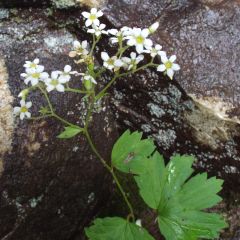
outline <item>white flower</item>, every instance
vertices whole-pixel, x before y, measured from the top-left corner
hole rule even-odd
[[[177,56],[173,55],[168,59],[166,55],[167,54],[161,54],[161,60],[163,64],[161,64],[157,67],[157,71],[164,72],[168,75],[170,79],[172,79],[174,74],[174,71],[176,71],[180,70],[180,66],[178,64],[174,63],[176,59],[176,57]]]
[[[159,51],[162,49],[162,46],[158,44],[156,44],[155,47],[147,47],[147,50],[144,52],[150,53],[151,57],[154,58],[158,55],[162,56],[161,55],[165,53],[163,51]]]
[[[123,33],[123,36],[127,36],[130,35],[133,29],[134,28],[132,28],[125,26],[121,28],[121,32]]]
[[[20,115],[20,119],[23,120],[25,117],[30,118],[31,118],[31,114],[28,110],[30,107],[31,109],[32,103],[33,102],[27,102],[26,104],[25,100],[21,100],[20,103],[20,107],[14,107],[14,114],[19,115]]]
[[[85,39],[85,41],[79,42],[80,41],[75,41],[73,42],[73,46],[74,50],[69,53],[70,58],[71,57],[74,57],[78,55],[81,56],[79,55],[84,55],[84,56],[88,55],[89,51],[88,50],[88,43]]]
[[[30,69],[37,69],[38,68],[43,69],[45,68],[41,65],[37,65],[39,64],[39,59],[37,58],[35,59],[31,62],[32,61],[26,61],[24,65],[23,65],[27,70],[27,68]]]
[[[152,42],[151,40],[147,38],[149,34],[149,30],[147,29],[133,28],[133,29],[129,31],[130,36],[126,36],[126,39],[128,39],[127,44],[130,46],[136,46],[136,50],[138,53],[142,53],[144,50],[144,48],[152,46]]]
[[[99,36],[102,34],[104,34],[108,35],[108,32],[103,29],[107,26],[104,24],[100,24],[99,26],[93,25],[93,28],[88,30],[87,32],[94,34],[98,37]]]
[[[101,55],[102,60],[104,61],[103,66],[110,70],[114,70],[115,71],[119,70],[119,68],[123,66],[124,62],[123,64],[122,60],[118,59],[117,56],[109,57],[109,56],[106,52],[102,52]]]
[[[159,23],[157,22],[153,23],[148,29],[150,34],[154,33],[158,28],[159,27]]]
[[[83,82],[85,87],[87,90],[91,90],[93,86],[93,84],[97,84],[97,83],[93,77],[89,75],[84,74],[83,78]]]
[[[58,71],[59,75],[59,80],[62,82],[69,82],[71,78],[71,75],[77,73],[76,71],[71,71],[71,69],[72,69],[70,65],[66,65],[64,68],[64,71]]]
[[[34,86],[38,84],[40,80],[43,80],[49,77],[48,73],[44,72],[42,71],[44,71],[44,67],[42,66],[38,66],[38,67],[34,69],[35,68],[26,68],[26,73],[22,73],[21,75],[24,79],[25,84],[28,84],[30,81],[33,87]]]
[[[124,57],[123,56],[122,60],[124,63],[125,67],[129,70],[136,68],[137,64],[145,58],[143,57],[145,56],[141,55],[136,56],[138,55],[134,52],[131,52],[130,57],[132,58]]]
[[[118,29],[111,29],[107,31],[109,32],[108,33],[114,36],[117,36],[115,37],[111,37],[110,39],[111,43],[114,43],[112,44],[120,42],[120,38],[122,37],[122,32],[117,30]]]
[[[83,78],[83,80],[87,81],[91,81],[92,83],[97,84],[96,80],[91,76],[89,75],[84,75]]]
[[[65,78],[61,78],[60,80],[59,75],[59,71],[53,71],[51,74],[51,78],[47,78],[45,81],[45,83],[47,87],[48,88],[46,88],[48,92],[50,92],[54,90],[56,90],[60,92],[64,92],[65,90],[65,88],[63,84],[65,84],[67,82]]]
[[[111,37],[110,39],[111,43],[114,43],[112,44],[120,42],[124,39],[125,36],[129,35],[129,34],[131,30],[131,28],[126,27],[122,27],[119,31],[116,29],[112,29],[108,30],[108,33],[116,37]]]
[[[97,9],[96,8],[92,8],[90,11],[90,13],[88,12],[84,12],[82,13],[83,17],[87,19],[85,23],[86,27],[88,27],[93,24],[96,26],[99,26],[100,22],[100,21],[97,19],[103,15],[103,12],[101,11],[97,11]]]

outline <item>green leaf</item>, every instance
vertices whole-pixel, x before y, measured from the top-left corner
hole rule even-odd
[[[159,153],[155,153],[152,157],[149,158],[147,166],[145,164],[146,171],[134,176],[143,199],[150,207],[157,210],[159,227],[166,240],[196,240],[200,238],[212,239],[217,237],[221,229],[227,226],[227,225],[220,215],[216,214],[203,212],[204,209],[209,208],[221,201],[221,199],[217,194],[221,189],[223,181],[214,177],[207,179],[207,173],[199,174],[191,178],[190,177],[193,172],[192,165],[194,161],[194,158],[190,156],[183,156],[177,155],[172,158],[166,167],[162,157]]]
[[[152,140],[148,139],[141,140],[142,136],[142,133],[136,132],[138,131],[131,133],[128,129],[118,140],[115,144],[112,151],[112,162],[113,166],[117,168],[119,170],[128,173],[128,172],[135,173],[140,173],[145,170],[145,165],[146,165],[148,161],[148,157],[152,154],[155,149],[155,146]]]
[[[157,209],[161,200],[163,186],[164,186],[165,173],[164,171],[165,167],[163,157],[157,152],[150,158],[149,159],[148,164],[145,169],[145,173],[141,174],[140,176],[136,176],[135,179],[138,185],[140,190],[140,194],[144,200],[147,204],[149,206],[154,209]]]
[[[110,218],[97,219],[94,221],[94,225],[86,229],[85,230],[87,237],[91,240],[154,240],[154,238],[143,228],[133,223],[131,223],[124,219],[117,217],[114,217]]]
[[[84,130],[81,129],[83,128],[72,127],[74,126],[70,126],[63,128],[65,129],[62,133],[57,136],[57,138],[63,139],[67,139],[71,138],[75,136]]]

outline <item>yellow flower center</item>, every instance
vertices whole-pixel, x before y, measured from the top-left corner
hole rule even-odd
[[[35,78],[40,78],[40,73],[35,73],[31,74],[32,77]]]
[[[83,53],[83,48],[81,47],[80,46],[77,50],[78,53],[81,54]]]
[[[173,63],[169,61],[168,60],[165,64],[166,69],[168,69],[172,68]]]
[[[136,42],[139,44],[143,44],[144,42],[144,38],[142,36],[138,36],[137,38],[136,36]]]
[[[30,68],[36,68],[38,66],[36,64],[32,63],[30,64]]]
[[[93,21],[94,20],[96,19],[96,15],[92,14],[89,16],[89,19]]]
[[[114,60],[111,58],[106,62],[110,65],[114,65]]]
[[[51,85],[56,86],[59,84],[58,80],[56,79],[52,79],[51,81]]]
[[[28,108],[24,106],[25,107],[21,107],[21,112],[24,113],[28,112]]]

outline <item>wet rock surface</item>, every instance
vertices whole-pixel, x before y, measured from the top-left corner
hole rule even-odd
[[[118,84],[113,92],[114,98],[114,108],[117,112],[119,124],[122,128],[142,129],[146,135],[154,138],[161,152],[167,157],[171,156],[174,152],[193,154],[198,160],[195,167],[199,171],[207,171],[211,175],[216,175],[225,180],[224,193],[228,208],[224,208],[224,212],[232,212],[232,217],[229,218],[231,233],[222,234],[222,239],[237,239],[237,232],[240,224],[239,215],[239,198],[240,184],[239,179],[240,171],[239,98],[240,94],[239,87],[239,47],[240,39],[239,35],[240,13],[239,1],[171,1],[171,3],[167,1],[117,1],[111,0],[103,8],[109,21],[116,27],[127,25],[145,27],[157,20],[160,22],[160,27],[153,37],[154,41],[162,44],[164,48],[169,54],[176,53],[182,69],[176,76],[177,82],[169,83],[152,71],[144,72]],[[233,200],[234,204],[230,207],[228,202]],[[234,192],[233,196],[229,197],[230,192]]]
[[[11,8],[18,7],[39,7],[46,6],[50,5],[50,0],[0,0],[0,7],[7,7]]]
[[[103,8],[106,13],[110,21],[118,27],[126,25],[145,27],[157,20],[160,22],[160,27],[154,37],[155,41],[162,44],[169,53],[174,53],[178,56],[178,61],[182,67],[182,71],[176,75],[176,79],[187,93],[198,95],[196,97],[217,97],[224,102],[226,101],[232,104],[232,112],[239,117],[240,82],[239,58],[240,34],[239,29],[240,15],[239,0],[223,1],[212,0],[194,1],[181,0],[175,1],[158,1],[154,0],[150,1],[121,1],[109,0]]]
[[[74,239],[76,235],[82,235],[83,228],[88,223],[108,197],[109,188],[111,185],[105,170],[92,153],[86,140],[81,136],[69,141],[63,141],[56,138],[59,133],[63,131],[63,125],[53,119],[49,119],[34,121],[21,121],[16,118],[12,138],[12,151],[5,155],[3,162],[3,168],[0,180],[0,239],[45,239],[49,240],[62,239]],[[72,43],[77,38],[65,29],[55,29],[48,25],[48,21],[44,20],[45,16],[39,9],[15,11],[16,15],[10,13],[10,17],[1,22],[0,33],[0,56],[5,62],[9,75],[8,82],[12,95],[15,99],[14,106],[19,101],[17,96],[20,90],[24,88],[24,84],[18,75],[25,70],[22,66],[25,60],[39,57],[48,71],[64,68],[66,63],[74,64],[67,56]],[[91,133],[100,151],[105,158],[109,158],[110,148],[115,140],[116,132],[110,132],[114,122],[107,106],[104,111],[94,116],[94,122],[98,128],[92,129]],[[81,124],[82,119],[79,117],[86,111],[84,102],[80,102],[81,97],[74,94],[51,94],[53,103],[59,115],[64,116],[70,121]],[[33,112],[36,116],[40,105],[46,106],[46,102],[38,92],[34,92],[30,97],[33,102]],[[77,85],[80,79],[75,79]],[[13,115],[11,111],[5,114]]]
[[[176,53],[183,70],[176,75],[176,81],[170,81],[153,70],[147,70],[126,79],[120,79],[110,93],[110,110],[107,102],[107,122],[105,111],[94,118],[94,125],[99,127],[93,131],[98,148],[108,157],[113,142],[118,132],[116,130],[108,136],[104,129],[113,129],[116,123],[120,132],[129,128],[133,130],[142,130],[145,135],[154,138],[160,152],[168,159],[173,153],[192,154],[198,159],[194,167],[199,171],[208,171],[209,175],[215,175],[225,180],[223,193],[224,199],[223,204],[216,210],[225,214],[231,226],[223,235],[221,239],[238,239],[239,230],[239,216],[240,156],[240,129],[238,117],[239,101],[239,37],[239,1],[212,1],[208,0],[196,1],[181,0],[173,1],[163,1],[151,0],[147,1],[107,0],[102,6],[107,18],[103,20],[110,26],[147,26],[158,19],[161,24],[160,29],[154,36],[154,40],[162,44],[169,53]],[[83,138],[68,142],[56,140],[56,136],[62,129],[60,124],[53,120],[18,123],[13,138],[13,152],[5,156],[3,174],[0,180],[1,199],[0,218],[0,237],[7,236],[7,239],[57,239],[82,239],[82,229],[100,209],[109,206],[102,192],[108,192],[109,186],[105,172],[97,162]],[[59,11],[53,13],[36,9],[20,10],[15,15],[4,9],[0,26],[0,54],[8,67],[10,89],[15,99],[22,86],[18,75],[23,71],[22,64],[27,58],[40,57],[48,69],[61,68],[68,62],[72,64],[67,56],[70,44],[76,38],[71,32],[77,33],[77,37],[81,40],[86,38],[83,29],[79,10]],[[58,95],[54,95],[53,99],[60,114],[66,115],[65,111],[70,105],[69,120],[76,121],[71,112],[81,113],[83,105],[75,106],[81,99],[67,94],[64,103]],[[104,40],[99,46],[101,50],[109,48]],[[36,103],[42,98],[36,93],[32,97]],[[94,193],[94,201],[88,203]],[[231,109],[231,115],[226,114]],[[161,239],[157,233],[156,239]],[[60,28],[67,25],[67,29]],[[108,138],[108,142],[101,141]]]

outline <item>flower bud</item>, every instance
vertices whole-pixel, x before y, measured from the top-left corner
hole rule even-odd
[[[150,26],[148,30],[149,30],[150,34],[154,33],[158,28],[159,27],[159,23],[157,22],[154,23]]]
[[[21,91],[18,96],[19,97],[25,100],[29,92],[29,89],[25,89]]]
[[[90,91],[92,89],[93,85],[92,81],[90,80],[84,79],[84,86],[86,89],[86,90]]]

